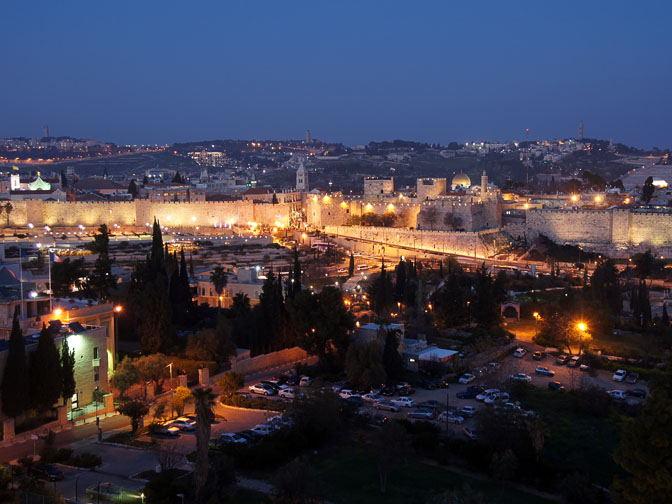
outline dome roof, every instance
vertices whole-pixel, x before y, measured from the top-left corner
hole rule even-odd
[[[463,173],[458,173],[460,174],[455,175],[452,180],[451,185],[454,188],[461,186],[465,188],[467,188],[471,186],[471,181],[468,175],[467,175]]]

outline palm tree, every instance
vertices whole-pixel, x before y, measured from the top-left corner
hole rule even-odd
[[[214,287],[219,299],[219,307],[221,310],[221,296],[223,291],[227,284],[228,280],[227,275],[225,271],[220,265],[214,268],[209,280],[213,283]]]
[[[233,312],[241,315],[245,314],[250,311],[251,307],[250,306],[250,302],[249,298],[246,294],[238,292],[233,298],[232,307]]]
[[[208,456],[209,440],[211,432],[211,424],[214,414],[213,409],[216,396],[212,392],[212,388],[201,388],[193,391],[192,395],[195,403],[195,409],[197,418],[196,433],[196,459],[194,475],[194,481],[196,489],[196,501],[200,502],[200,493],[207,480],[208,474]]]

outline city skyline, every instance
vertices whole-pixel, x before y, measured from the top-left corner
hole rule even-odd
[[[28,6],[14,4],[6,9],[7,28],[0,37],[14,52],[11,75],[0,84],[4,120],[0,125],[0,137],[40,135],[46,122],[52,135],[94,138],[124,144],[159,144],[221,138],[301,138],[308,128],[315,138],[351,145],[396,138],[443,144],[453,141],[524,139],[526,127],[534,139],[575,137],[582,120],[587,138],[603,138],[643,148],[670,147],[664,119],[672,110],[665,88],[672,70],[660,64],[665,55],[664,21],[671,8],[663,3],[645,11],[624,3],[587,5],[569,4],[562,10],[526,2],[503,6],[488,2],[478,9],[465,5],[447,5],[431,2],[413,8],[399,2],[384,6],[345,4],[341,11],[300,2],[289,7],[263,3],[254,12],[250,7],[209,5],[194,10],[175,4],[119,4],[117,11],[81,3],[62,8],[42,2]]]

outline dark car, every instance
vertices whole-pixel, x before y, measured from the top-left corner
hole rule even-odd
[[[381,395],[388,397],[394,396],[394,395],[396,391],[395,387],[391,386],[385,386],[381,391]]]
[[[428,400],[417,404],[415,405],[419,408],[430,409],[438,409],[443,407],[444,405],[438,401],[434,400]]]
[[[261,381],[260,383],[264,386],[272,389],[277,393],[280,388],[278,383],[276,383],[272,381]]]
[[[420,386],[426,390],[434,390],[439,387],[438,386],[438,380],[428,379],[421,379],[419,383]]]
[[[556,381],[552,381],[548,383],[548,389],[558,391],[564,391],[565,387],[560,382]]]
[[[627,395],[638,398],[644,399],[647,395],[646,390],[637,388],[635,389],[631,389],[626,391]]]
[[[543,351],[538,350],[540,351],[535,351],[532,357],[533,357],[533,359],[538,361],[543,359],[546,357],[546,353]]]
[[[249,442],[254,442],[258,440],[262,437],[261,435],[251,430],[247,430],[239,432],[237,434],[245,439]]]
[[[296,375],[292,375],[287,378],[286,384],[292,386],[297,386],[299,385],[300,377]]]
[[[556,363],[560,365],[564,365],[567,364],[570,358],[570,356],[566,354],[562,354],[557,357]]]
[[[374,414],[369,422],[373,425],[382,426],[384,423],[388,421],[388,417],[384,415],[380,414]]]
[[[408,418],[423,419],[429,420],[433,419],[435,415],[435,411],[432,409],[419,408],[418,410],[410,411],[407,415]]]
[[[355,387],[355,392],[361,395],[363,395],[369,393],[371,389],[369,386],[362,385]]]
[[[64,473],[55,467],[49,464],[36,464],[31,467],[30,472],[35,476],[41,479],[49,481],[60,481],[64,479]]]
[[[456,394],[457,397],[463,399],[473,399],[484,391],[484,387],[480,386],[471,386],[466,389]]]
[[[627,383],[634,384],[638,381],[639,377],[639,374],[636,372],[630,372],[626,378],[625,380]]]

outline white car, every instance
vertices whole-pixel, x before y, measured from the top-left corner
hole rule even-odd
[[[458,382],[461,384],[468,384],[475,380],[476,377],[472,374],[468,373],[464,373],[459,379]]]
[[[390,400],[390,403],[396,405],[400,407],[405,407],[409,408],[414,406],[414,400],[408,397],[399,397],[394,399]]]
[[[400,411],[400,406],[389,401],[385,399],[380,399],[374,402],[373,407],[377,410],[385,410],[389,411],[396,412]]]
[[[455,412],[444,411],[438,416],[438,421],[443,422],[458,424],[462,424],[464,421],[464,417],[460,416]]]
[[[312,379],[308,376],[303,376],[300,378],[299,385],[300,386],[310,386],[312,383]]]
[[[613,399],[625,400],[627,396],[624,390],[611,390],[606,393]]]
[[[380,395],[373,393],[369,393],[361,396],[362,400],[366,402],[373,403],[380,399]]]
[[[270,434],[271,434],[272,430],[269,426],[262,424],[261,424],[250,430],[254,433],[261,436],[266,436]]]
[[[517,374],[513,374],[509,375],[509,380],[518,381],[531,382],[531,376],[528,375],[524,373],[515,373]]]
[[[519,347],[514,351],[513,356],[517,358],[522,358],[526,355],[527,351],[527,350],[521,347]]]
[[[360,394],[356,393],[349,389],[342,389],[339,393],[339,397],[342,399],[348,399],[354,397],[361,397]]]
[[[277,396],[288,399],[301,398],[305,395],[301,392],[295,390],[291,388],[283,388],[285,389],[280,389]]]
[[[462,408],[458,413],[462,416],[471,417],[476,413],[476,409],[474,406],[468,405]]]
[[[480,394],[476,396],[476,400],[481,401],[483,401],[492,394],[501,392],[498,390],[500,389],[487,389]]]
[[[504,392],[497,392],[492,394],[491,394],[487,397],[484,399],[484,403],[487,404],[493,404],[498,401],[503,402],[508,402],[510,398],[508,393]]]
[[[176,427],[182,431],[195,431],[195,422],[190,421],[189,419],[183,418],[179,418],[171,421],[163,425],[170,427]]]
[[[274,395],[276,394],[275,390],[262,384],[255,384],[250,386],[249,387],[249,391],[256,394],[266,395],[266,396],[270,395]]]
[[[625,379],[627,375],[627,371],[622,369],[618,369],[614,374],[613,373],[612,380],[617,382],[621,382]]]

